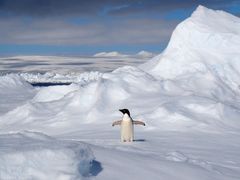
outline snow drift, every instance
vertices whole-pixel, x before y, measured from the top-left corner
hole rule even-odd
[[[34,95],[36,91],[33,87],[22,78],[18,76],[14,75],[8,75],[4,76],[0,76],[0,115],[19,106],[20,105],[24,104],[27,101],[33,98]]]
[[[82,143],[70,142],[66,141],[62,141],[52,138],[41,133],[29,132],[25,132],[21,133],[0,135],[0,139],[1,143],[0,148],[0,179],[68,179],[82,179],[82,177],[90,175],[91,163],[94,159],[93,155],[91,151],[88,146]]]

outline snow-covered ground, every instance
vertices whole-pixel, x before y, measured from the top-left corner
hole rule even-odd
[[[32,132],[21,132],[23,133],[4,134],[0,135],[1,146],[0,147],[0,158],[1,162],[0,167],[0,179],[81,179],[89,174],[93,173],[92,163],[95,162],[94,157],[91,151],[87,145],[78,142],[66,141],[61,141],[45,135],[40,133]]]
[[[0,77],[0,140],[0,155],[1,160],[0,171],[0,179],[75,179],[93,179],[110,180],[114,179],[188,180],[240,180],[240,120],[240,78],[240,19],[222,11],[215,11],[199,6],[191,17],[179,24],[174,31],[168,46],[162,53],[143,65],[137,66],[125,66],[110,72],[95,72],[55,74],[47,73],[34,76],[28,73],[4,75]],[[119,127],[112,127],[110,123],[121,118],[120,108],[129,108],[134,119],[143,119],[146,123],[146,127],[135,127],[135,141],[131,143],[120,143]],[[33,82],[38,81],[74,82],[70,85],[42,87],[32,87],[27,81]],[[99,57],[106,54],[97,54]]]

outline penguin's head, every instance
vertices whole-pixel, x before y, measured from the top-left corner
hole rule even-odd
[[[129,118],[130,117],[130,113],[128,109],[120,109],[118,110],[124,114],[128,114]]]

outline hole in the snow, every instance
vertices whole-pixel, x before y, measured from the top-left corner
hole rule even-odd
[[[90,175],[93,176],[97,176],[103,169],[101,163],[99,161],[93,160],[91,164],[90,171]]]
[[[38,87],[43,87],[54,86],[65,85],[69,85],[72,83],[70,82],[65,82],[67,83],[63,82],[34,82],[29,84],[33,85],[31,86]]]
[[[91,164],[86,165],[86,162],[81,162],[78,166],[79,173],[84,177],[86,177],[97,176],[103,169],[101,163],[98,161],[94,160],[89,163]]]

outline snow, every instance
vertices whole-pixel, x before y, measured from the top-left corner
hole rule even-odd
[[[118,68],[110,72],[75,72],[17,73],[1,76],[0,85],[0,99],[1,103],[0,122],[1,141],[0,150],[1,155],[0,176],[15,179],[19,177],[39,179],[45,179],[51,177],[50,179],[80,179],[83,175],[85,179],[136,179],[201,180],[240,180],[240,149],[239,140],[240,118],[239,57],[239,47],[240,27],[238,18],[222,11],[216,11],[199,6],[191,17],[180,23],[174,31],[168,46],[163,52],[146,63],[139,66],[126,66]],[[121,114],[117,109],[128,108],[133,119],[140,119],[146,122],[146,127],[135,127],[135,141],[131,143],[120,143],[119,128],[111,128],[112,122],[121,118]],[[33,87],[27,82],[71,82],[71,85],[40,87]],[[79,170],[79,163],[83,162],[83,170]],[[15,173],[11,173],[16,166],[20,167]],[[83,155],[79,155],[83,148]]]
[[[100,52],[94,55],[94,57],[100,57],[104,58],[102,57],[116,58],[133,57],[135,56],[136,58],[143,59],[148,59],[152,58],[155,54],[154,53],[143,50],[141,52],[140,50],[137,54],[129,55],[117,52],[118,51],[106,52]]]
[[[122,54],[116,51],[111,51],[113,52],[101,52],[94,55],[94,57],[123,57],[128,55]]]
[[[152,53],[147,51],[141,50],[143,51],[138,52],[136,55],[139,57],[147,58],[151,58],[154,57],[154,53]]]
[[[78,90],[78,85],[74,84],[72,84],[68,86],[52,86],[40,88],[40,89],[34,97],[33,100],[37,102],[49,102],[58,100],[62,98],[67,94],[73,91]]]
[[[177,26],[173,33],[168,46],[161,55],[161,57],[156,57],[158,62],[148,69],[153,75],[165,78],[175,78],[187,74],[199,72],[199,73],[203,73],[207,71],[214,71],[214,73],[222,73],[220,77],[231,78],[226,76],[237,76],[239,63],[236,62],[239,58],[240,36],[240,20],[239,18],[222,11],[216,11],[199,6],[192,16],[188,18]]]
[[[42,83],[46,82],[59,83],[76,83],[83,84],[86,82],[98,80],[102,75],[103,74],[97,71],[89,71],[91,72],[87,72],[81,73],[77,72],[63,73],[64,72],[58,73],[54,72],[38,73],[18,73],[18,75],[28,82],[31,83]]]
[[[15,108],[29,100],[33,97],[35,93],[35,89],[30,85],[22,78],[18,76],[12,75],[8,75],[4,76],[0,76],[0,114],[4,113],[10,110]]]
[[[0,167],[0,179],[83,179],[83,177],[90,174],[91,167],[91,163],[94,159],[93,155],[91,151],[86,144],[68,141],[61,141],[47,136],[41,133],[31,132],[21,132],[23,133],[4,134],[0,135],[0,139],[1,143],[0,148],[0,158],[1,162]]]

